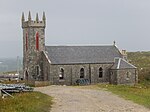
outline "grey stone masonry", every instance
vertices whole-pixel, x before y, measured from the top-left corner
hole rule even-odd
[[[49,79],[52,85],[53,84],[60,85],[58,84],[64,85],[62,84],[68,85],[72,85],[76,84],[77,79],[80,79],[80,72],[81,68],[84,68],[84,78],[89,80],[91,84],[98,83],[109,82],[109,69],[111,65],[112,67],[112,64],[76,64],[72,65],[50,65],[50,68]],[[64,79],[59,79],[59,75],[61,67],[63,70],[64,68]],[[100,79],[99,76],[99,68],[102,67],[103,69],[103,75]]]
[[[31,14],[29,11],[28,20],[26,21],[25,22],[24,13],[22,15],[22,21],[23,37],[23,70],[25,79],[31,81],[31,82],[35,80],[40,80],[39,78],[41,74],[41,72],[39,64],[40,53],[45,50],[45,28],[46,24],[45,13],[43,13],[43,18],[41,22],[38,18],[38,14],[36,15],[36,19],[34,22],[31,18]],[[36,38],[38,34],[38,41]]]

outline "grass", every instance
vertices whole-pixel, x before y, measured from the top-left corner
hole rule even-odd
[[[145,107],[150,108],[150,88],[147,88],[143,86],[139,85],[135,86],[119,85],[113,85],[99,84],[98,87],[103,88],[107,88],[107,90],[112,92],[113,93],[118,95],[126,99],[131,100],[136,103],[141,104],[139,105],[144,105]]]
[[[143,80],[146,85],[145,80],[148,81],[150,81],[150,68],[149,70],[150,66],[150,51],[146,52],[128,52],[128,56],[129,62],[136,66],[138,71],[139,82],[141,83],[142,82],[143,84]],[[150,86],[150,84],[149,85],[148,83],[146,84]]]
[[[39,92],[30,92],[26,93],[21,93],[13,95],[15,97],[13,98],[8,97],[5,99],[0,98],[0,112],[49,112],[50,109],[52,104],[52,98],[50,96],[43,94]]]

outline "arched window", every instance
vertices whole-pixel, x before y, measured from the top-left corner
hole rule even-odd
[[[28,49],[28,34],[26,32],[26,37],[25,41],[26,39],[26,45],[25,43],[26,47],[26,52]]]
[[[39,50],[39,33],[37,31],[36,36],[36,50]]]
[[[64,69],[62,67],[60,70],[59,79],[64,79]]]
[[[84,78],[84,68],[81,68],[80,71],[80,78]]]
[[[99,78],[102,78],[103,76],[103,70],[101,66],[99,69]]]

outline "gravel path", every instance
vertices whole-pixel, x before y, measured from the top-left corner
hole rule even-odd
[[[54,101],[55,103],[53,104],[51,112],[150,112],[148,109],[141,106],[130,101],[125,100],[115,95],[110,92],[106,91],[102,89],[92,89],[91,86],[78,87],[64,86],[50,86],[46,87],[43,87],[35,88],[36,91],[41,91],[39,92],[45,93],[53,97],[54,97]]]

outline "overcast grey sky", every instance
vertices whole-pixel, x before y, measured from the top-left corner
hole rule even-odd
[[[21,16],[22,12],[25,12],[25,16],[27,19],[28,12],[30,9],[32,16],[33,20],[37,11],[39,13],[40,19],[42,16],[42,12],[45,11],[47,20],[46,33],[46,45],[89,45],[93,44],[100,45],[111,45],[115,39],[117,46],[121,49],[125,49],[129,51],[137,51],[146,50],[146,51],[150,50],[150,0],[0,0],[0,57],[13,57],[22,56],[22,37],[21,20]]]

